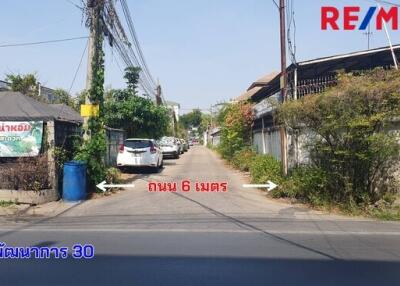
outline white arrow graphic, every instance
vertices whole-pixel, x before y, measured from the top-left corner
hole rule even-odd
[[[268,191],[271,191],[277,187],[279,186],[274,183],[270,181],[268,181],[267,184],[244,184],[243,187],[246,188],[267,188]]]
[[[136,186],[133,184],[107,184],[106,181],[104,181],[95,186],[104,192],[106,192],[106,189],[109,188],[133,188]]]

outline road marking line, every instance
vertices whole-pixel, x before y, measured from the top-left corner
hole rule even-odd
[[[260,233],[265,232],[266,234],[297,235],[351,235],[374,236],[400,236],[400,232],[382,232],[352,231],[348,232],[344,231],[291,231],[269,230],[234,230],[212,229],[114,229],[110,228],[106,229],[85,229],[63,228],[58,229],[50,228],[39,228],[15,229],[9,228],[11,229],[0,229],[0,233],[3,232],[106,232],[133,233],[147,233],[145,232],[153,233],[157,232],[168,233],[233,233]]]

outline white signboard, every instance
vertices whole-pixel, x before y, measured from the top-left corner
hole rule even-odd
[[[43,121],[28,121],[24,122],[10,121],[0,121],[0,157],[30,157],[37,156],[39,153],[42,145],[43,129]]]

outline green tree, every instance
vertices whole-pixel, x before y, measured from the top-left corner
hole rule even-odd
[[[189,129],[192,127],[198,128],[200,125],[202,121],[202,112],[198,109],[196,109],[191,112],[183,115],[180,118],[180,122],[185,129]]]
[[[229,160],[231,160],[235,154],[235,153],[247,148],[251,145],[251,130],[254,114],[253,116],[252,105],[248,103],[241,102],[232,104],[226,106],[222,112],[223,116],[220,120],[222,121],[221,129],[221,141],[219,146],[219,150],[223,157]]]
[[[124,100],[114,100],[110,101],[105,104],[105,115],[104,119],[107,126],[114,128],[120,128],[124,129],[129,137],[138,137],[159,138],[163,136],[167,131],[170,119],[168,110],[164,107],[158,106],[148,99],[136,96],[131,96]],[[124,91],[118,91],[119,96]]]
[[[128,67],[126,68],[125,69],[125,73],[124,77],[126,80],[127,85],[127,89],[136,95],[137,91],[138,84],[140,77],[141,68],[137,67]]]
[[[54,89],[54,94],[56,99],[54,103],[59,104],[64,104],[73,108],[75,108],[75,103],[71,96],[70,95],[66,90],[58,88],[60,89]]]
[[[202,114],[202,117],[200,125],[198,130],[199,134],[203,134],[209,127],[211,124],[211,115],[207,114]]]
[[[31,97],[38,98],[37,86],[38,84],[37,79],[35,74],[24,74],[26,75],[18,74],[6,74],[6,79],[10,84],[12,90],[17,92],[21,92],[23,94]]]
[[[136,88],[138,84],[140,68],[127,68],[125,78],[128,80],[126,89],[120,90],[112,90],[108,92],[107,101],[105,104],[104,115],[104,121],[107,126],[114,128],[121,128],[127,131],[127,136],[132,137],[138,137],[159,138],[167,133],[170,122],[169,112],[168,109],[162,106],[158,106],[149,99],[137,96]]]

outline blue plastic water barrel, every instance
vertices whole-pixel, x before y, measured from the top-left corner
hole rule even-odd
[[[79,161],[72,161],[64,163],[63,176],[63,199],[67,201],[78,201],[86,199],[86,163]]]

